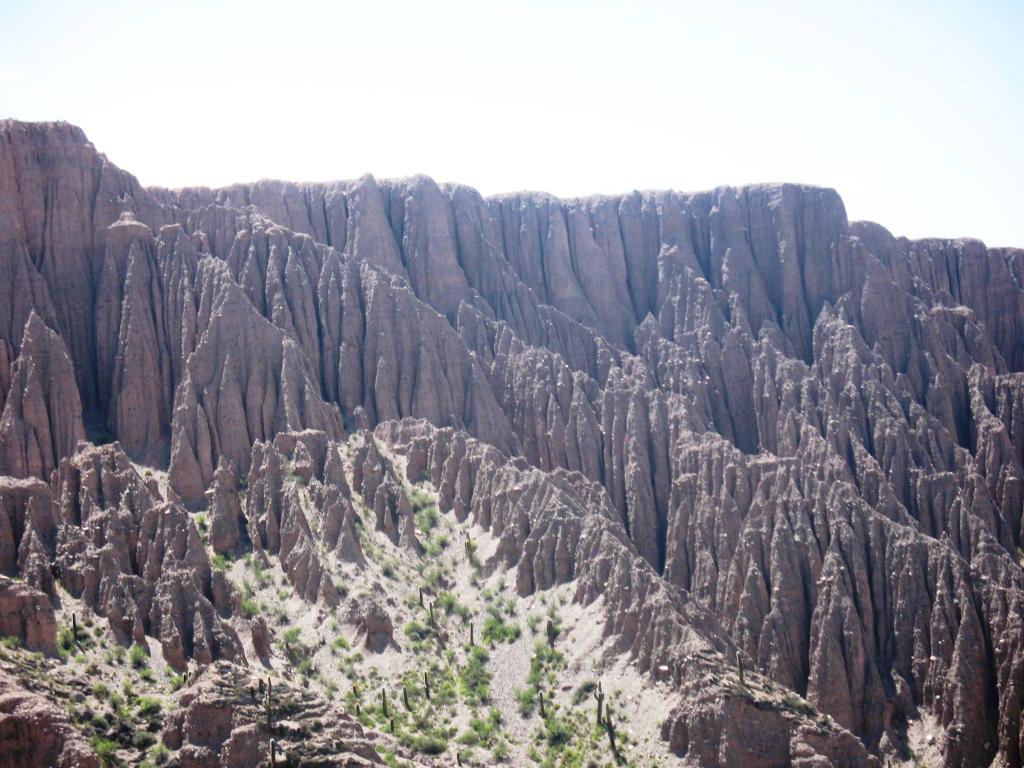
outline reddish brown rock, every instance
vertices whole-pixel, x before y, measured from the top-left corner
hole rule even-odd
[[[393,629],[391,618],[381,604],[374,600],[353,598],[348,603],[345,610],[345,620],[356,627],[357,635],[367,648],[376,653],[382,652],[388,647],[394,644]]]
[[[122,640],[158,637],[173,664],[235,656],[229,584],[213,575],[181,498],[193,507],[208,503],[214,550],[235,552],[249,538],[258,558],[278,558],[296,592],[309,601],[337,602],[330,561],[363,564],[355,507],[365,505],[391,542],[419,551],[407,483],[430,481],[447,512],[488,528],[500,542],[492,564],[514,565],[521,593],[571,581],[581,603],[603,598],[607,638],[641,670],[664,667],[682,700],[662,734],[676,751],[704,764],[744,764],[757,752],[770,764],[860,764],[906,753],[904,723],[926,711],[942,726],[939,745],[946,766],[1024,762],[1024,576],[1018,555],[1024,543],[1024,250],[987,248],[977,240],[905,240],[869,223],[850,223],[835,191],[796,185],[760,185],[690,194],[658,192],[568,200],[527,193],[486,199],[468,188],[415,179],[304,184],[269,181],[220,189],[146,190],[96,152],[77,128],[0,123],[0,327],[0,474],[54,480],[52,491],[0,479],[0,568],[57,599],[55,580],[99,609]],[[772,685],[807,699],[783,712],[781,693],[747,699],[726,680],[738,652]],[[258,740],[244,727],[216,744],[231,760],[252,761]],[[170,499],[130,467],[129,458],[170,469]],[[124,448],[75,450],[85,422],[94,438],[114,436]],[[197,734],[182,760],[215,760],[214,748]],[[687,644],[715,658],[699,664],[685,654]],[[347,430],[376,430],[342,446]]]
[[[25,584],[0,576],[0,636],[15,637],[23,647],[51,655],[56,655],[57,651],[56,639],[57,625],[52,607],[47,595]]]
[[[53,481],[61,520],[57,538],[57,560],[62,586],[107,619],[111,629],[121,642],[143,642],[147,634],[160,640],[165,659],[180,672],[190,657],[206,663],[221,658],[240,660],[244,657],[235,631],[216,613],[209,560],[191,516],[179,505],[155,498],[117,444],[90,448],[63,462]]]
[[[358,722],[304,690],[294,688],[282,681],[273,681],[273,705],[276,712],[289,714],[287,723],[279,721],[272,735],[266,729],[263,702],[247,692],[258,682],[245,669],[222,661],[204,669],[198,680],[179,694],[174,712],[166,719],[163,735],[164,742],[177,749],[183,766],[218,768],[241,768],[245,766],[270,765],[270,738],[276,739],[278,760],[290,759],[300,764],[337,766],[341,768],[383,764],[373,745],[373,734],[364,731]]]
[[[70,724],[64,711],[55,703],[22,687],[16,680],[5,672],[0,672],[0,753],[3,757],[3,765],[12,768],[36,768],[41,765],[56,768],[99,768],[100,762],[86,739]]]
[[[243,539],[244,521],[241,504],[239,500],[237,475],[233,467],[222,458],[215,472],[212,484],[206,493],[210,519],[210,544],[216,553],[221,554],[232,552],[238,548]]]
[[[47,479],[62,459],[74,453],[76,444],[85,437],[81,405],[75,383],[74,370],[61,337],[45,325],[39,315],[32,312],[25,326],[21,342],[21,352],[12,369],[11,382],[0,423],[0,472],[18,477],[36,477]]]

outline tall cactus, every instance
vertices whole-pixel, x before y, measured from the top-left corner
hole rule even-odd
[[[602,724],[602,713],[605,696],[600,682],[598,682],[598,686],[593,695],[597,703],[596,717],[596,721],[598,725]]]
[[[264,705],[266,720],[266,725],[268,732],[272,732],[273,728],[272,719],[272,682],[268,676],[266,694],[264,700]]]

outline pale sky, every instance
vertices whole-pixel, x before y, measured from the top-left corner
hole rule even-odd
[[[100,151],[149,186],[219,185],[268,177],[302,180],[349,179],[369,172],[380,178],[421,173],[494,193],[534,188],[563,196],[667,188],[688,191],[760,181],[793,181],[832,186],[844,197],[850,219],[875,219],[900,236],[980,237],[990,245],[1024,245],[1024,0],[961,2],[753,2],[574,2],[569,0],[370,2],[28,2],[0,0],[0,117],[68,121],[81,126]]]

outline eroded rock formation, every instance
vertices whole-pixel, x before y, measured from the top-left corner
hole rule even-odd
[[[359,526],[366,520],[400,549],[421,551],[407,485],[427,480],[445,512],[490,532],[498,544],[487,565],[511,570],[520,595],[572,583],[577,604],[601,606],[604,637],[642,675],[664,666],[680,702],[661,730],[671,750],[701,764],[742,765],[753,748],[766,764],[853,765],[907,755],[906,726],[927,714],[938,722],[945,766],[1024,765],[1024,529],[1024,252],[965,240],[906,241],[869,222],[848,222],[841,198],[831,190],[784,184],[564,200],[534,193],[485,199],[472,190],[425,179],[299,184],[268,181],[222,189],[147,190],[101,155],[70,125],[0,122],[0,538],[0,568],[59,604],[61,588],[94,608],[124,642],[156,638],[172,666],[245,658],[230,617],[239,602],[216,576],[190,511],[207,505],[213,552],[277,559],[295,593],[307,602],[343,605],[332,571],[364,563]],[[806,698],[806,709],[779,708],[736,688],[731,677],[740,662],[770,685]],[[392,643],[389,611],[360,604],[351,613],[377,649]],[[235,733],[225,729],[216,745],[194,743],[214,763]],[[270,631],[259,625],[257,656],[267,655]],[[166,485],[145,477],[144,465],[168,472]],[[238,735],[238,749],[252,758],[257,741]]]
[[[4,757],[4,764],[13,768],[36,768],[43,765],[58,768],[100,768],[100,762],[86,739],[69,723],[66,715],[57,704],[38,692],[32,692],[20,686],[14,677],[5,670],[0,672],[0,752]]]

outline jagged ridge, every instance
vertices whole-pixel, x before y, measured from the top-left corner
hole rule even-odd
[[[1024,484],[1024,250],[987,249],[979,241],[906,241],[868,223],[850,223],[834,191],[792,185],[722,188],[700,194],[646,193],[566,201],[530,194],[484,199],[472,190],[425,179],[306,184],[263,182],[217,190],[147,190],[111,164],[71,126],[5,123],[0,130],[0,268],[8,310],[0,314],[0,472],[48,481],[86,432],[95,440],[117,438],[131,459],[169,468],[170,485],[187,506],[202,505],[219,469],[267,483],[265,521],[247,511],[249,539],[286,561],[294,586],[309,599],[332,599],[302,538],[313,535],[299,517],[288,521],[268,442],[286,431],[317,430],[328,445],[349,433],[408,416],[464,433],[559,479],[574,471],[571,491],[620,526],[629,551],[646,559],[652,574],[717,618],[713,644],[809,699],[877,754],[901,753],[902,725],[924,707],[944,725],[946,765],[1022,764],[1021,525]],[[336,477],[316,497],[335,509],[329,543],[356,558],[342,500],[349,494]],[[47,533],[21,534],[23,513],[11,512],[13,546],[47,559]],[[528,566],[529,539],[518,537],[508,555],[529,590],[543,585]],[[706,748],[691,726],[665,734],[676,749],[713,760]],[[401,543],[399,501],[365,499]],[[586,591],[589,549],[558,566]],[[135,632],[163,637],[143,611]],[[200,578],[195,601],[215,597]]]

